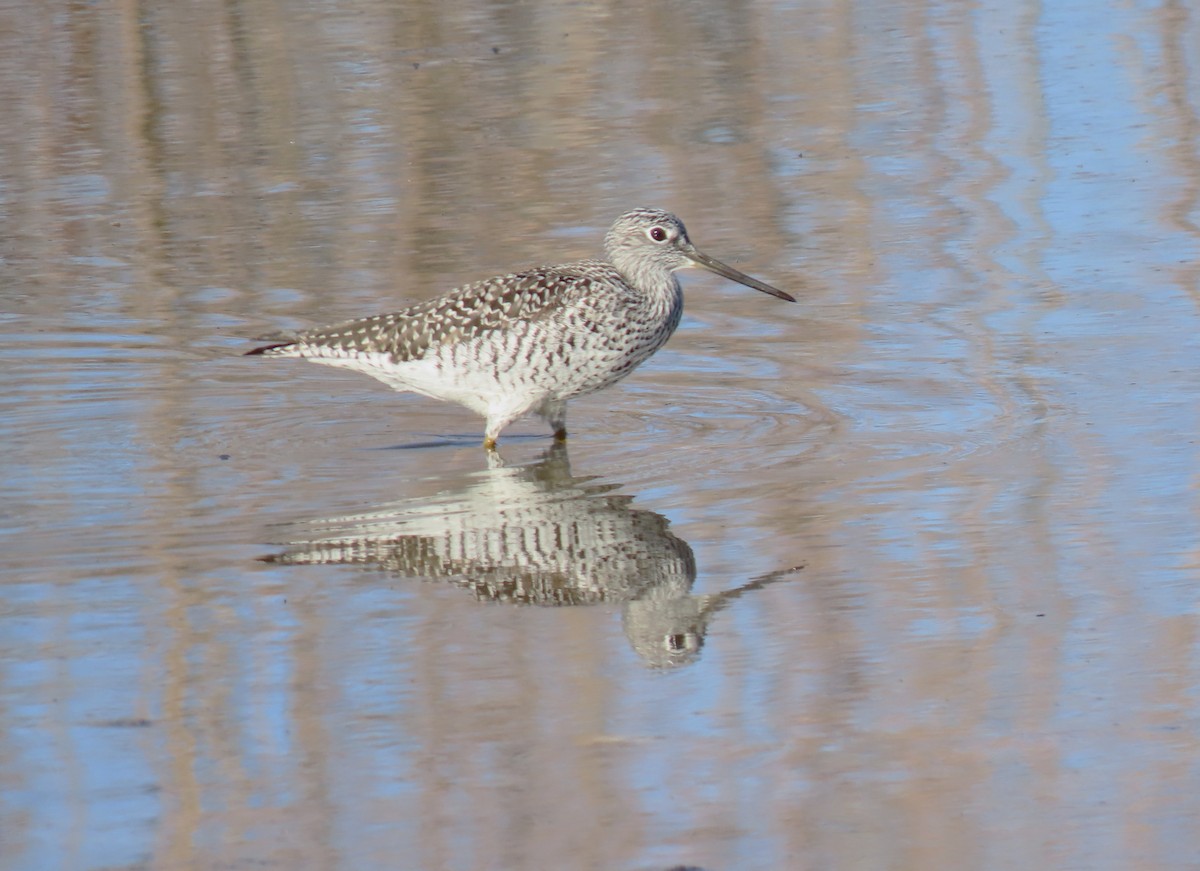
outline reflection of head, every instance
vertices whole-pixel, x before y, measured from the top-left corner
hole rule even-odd
[[[646,665],[655,668],[672,668],[692,663],[698,659],[707,629],[708,615],[704,606],[707,598],[684,595],[677,598],[650,598],[627,602],[622,613],[624,631],[634,649]]]
[[[627,638],[647,666],[658,668],[672,668],[692,663],[699,658],[712,617],[744,594],[784,579],[799,571],[803,566],[795,567],[759,576],[738,587],[715,594],[692,596],[689,589],[672,594],[666,587],[653,591],[647,596],[626,603],[623,610],[623,623]]]

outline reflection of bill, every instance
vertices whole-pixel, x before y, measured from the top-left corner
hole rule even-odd
[[[476,483],[451,493],[389,505],[371,513],[319,521],[320,535],[290,542],[284,551],[264,559],[279,564],[349,564],[367,566],[415,579],[448,581],[469,588],[482,600],[549,606],[621,603],[625,632],[632,646],[649,666],[675,666],[696,660],[711,617],[738,596],[788,576],[795,568],[764,575],[736,588],[717,594],[693,596],[690,592],[696,576],[695,558],[688,544],[671,533],[663,516],[631,507],[632,497],[613,493],[617,486],[571,476],[565,448],[559,443],[534,465],[489,468]]]

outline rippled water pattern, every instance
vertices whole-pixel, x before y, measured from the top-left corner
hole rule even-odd
[[[1200,10],[1188,2],[944,0],[653,3],[23,3],[0,3],[0,871],[151,869],[922,869],[1180,869],[1200,866],[1199,407]],[[387,311],[497,272],[596,254],[612,217],[640,204],[678,212],[700,248],[800,297],[792,306],[700,273],[685,273],[685,324],[662,352],[616,389],[572,403],[570,451],[556,451],[537,420],[512,427],[495,464],[478,448],[483,423],[460,408],[390,392],[366,378],[302,363],[240,357],[255,335]]]

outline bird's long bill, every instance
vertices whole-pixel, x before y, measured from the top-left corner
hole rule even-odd
[[[733,281],[786,301],[795,302],[795,298],[787,293],[743,273],[715,259],[692,247],[686,253],[687,257],[696,265]]]

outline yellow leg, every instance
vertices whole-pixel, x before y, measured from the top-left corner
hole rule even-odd
[[[484,449],[488,451],[495,451],[497,442],[496,438],[490,437],[485,437],[483,444]]]
[[[560,442],[566,442],[567,438],[567,431],[565,428],[561,428],[554,431],[554,437],[555,441]]]

